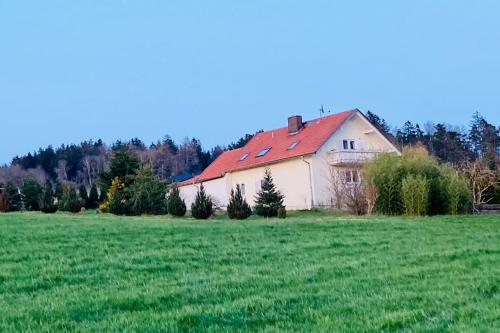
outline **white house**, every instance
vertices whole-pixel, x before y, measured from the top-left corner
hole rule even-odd
[[[284,204],[289,210],[308,209],[315,207],[330,207],[336,203],[331,189],[332,177],[334,173],[342,175],[342,181],[354,183],[360,181],[359,167],[363,162],[381,152],[393,152],[399,154],[397,148],[357,109],[355,109],[304,122],[301,116],[288,117],[288,126],[256,134],[244,147],[224,152],[199,175],[179,184],[180,193],[189,208],[194,199],[197,191],[201,183],[219,207],[226,208],[231,190],[239,184],[247,201],[252,205],[256,194],[260,188],[265,168],[269,168],[277,188],[285,195]]]

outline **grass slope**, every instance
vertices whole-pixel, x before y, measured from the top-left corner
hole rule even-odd
[[[251,219],[243,222],[218,218],[207,221],[161,217],[120,217],[92,214],[81,215],[17,213],[0,215],[0,332],[42,332],[75,331],[82,332],[235,331],[400,332],[407,331],[437,332],[448,331],[490,332],[500,330],[500,222],[498,216],[435,217],[413,220],[398,218],[360,218],[336,216],[323,213],[293,213],[285,220]]]

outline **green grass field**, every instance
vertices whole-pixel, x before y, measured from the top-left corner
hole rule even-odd
[[[493,216],[438,217],[415,219],[377,217],[361,218],[316,212],[294,213],[285,220],[266,220],[253,217],[246,221],[232,221],[222,217],[204,221],[163,217],[117,217],[89,212],[83,215],[20,213],[0,214],[0,332],[121,332],[200,331],[405,332],[500,332],[500,218]]]

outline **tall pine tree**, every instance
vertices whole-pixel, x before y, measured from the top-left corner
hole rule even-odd
[[[277,216],[278,209],[283,206],[284,197],[279,190],[277,190],[273,182],[273,178],[269,169],[266,169],[265,172],[264,177],[262,181],[261,188],[258,192],[255,198],[255,204],[254,210],[256,214],[267,217],[273,217]]]

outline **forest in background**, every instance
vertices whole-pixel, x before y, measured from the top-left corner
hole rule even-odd
[[[34,152],[14,157],[11,163],[0,167],[0,184],[11,183],[20,187],[27,178],[33,179],[42,184],[48,180],[55,184],[69,184],[89,188],[98,183],[99,175],[109,167],[109,162],[114,152],[126,147],[138,157],[141,163],[150,167],[157,179],[169,182],[176,176],[182,178],[198,174],[224,151],[244,146],[255,134],[247,134],[236,141],[225,146],[216,146],[210,149],[204,149],[197,138],[187,138],[177,144],[169,135],[148,146],[137,137],[125,142],[117,141],[110,145],[105,144],[102,140],[90,140],[75,144],[62,145],[56,148],[49,146]],[[406,121],[402,126],[393,128],[380,116],[368,110],[366,116],[373,124],[401,149],[406,146],[420,145],[426,147],[430,154],[442,162],[456,165],[462,162],[483,159],[494,169],[499,158],[500,144],[500,126],[493,125],[477,112],[472,115],[471,122],[466,126],[453,126],[448,124],[428,122],[422,125]]]

